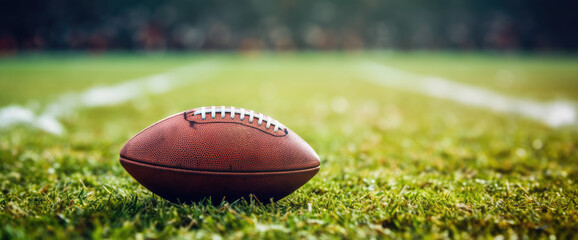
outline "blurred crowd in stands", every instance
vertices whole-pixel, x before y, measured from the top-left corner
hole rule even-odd
[[[424,49],[555,51],[577,50],[578,42],[577,1],[505,0],[411,0],[339,0],[335,1],[299,0],[242,0],[234,1],[166,0],[162,1],[142,0],[82,0],[32,0],[5,2],[0,9],[0,52],[9,52],[47,50],[86,50],[95,51],[118,50],[289,50]]]

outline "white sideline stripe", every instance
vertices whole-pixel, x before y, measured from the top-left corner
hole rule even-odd
[[[497,112],[518,114],[543,123],[552,127],[558,127],[577,123],[577,109],[575,105],[568,101],[558,100],[546,102],[538,102],[532,100],[512,97],[486,89],[452,81],[444,78],[420,75],[404,71],[383,65],[376,62],[362,62],[359,67],[369,77],[364,79],[386,87],[408,91],[417,92],[425,95],[454,101],[463,104],[483,108],[487,108]]]
[[[80,108],[113,105],[129,101],[145,95],[152,95],[161,94],[185,85],[196,83],[207,78],[217,68],[215,62],[203,62],[188,65],[171,70],[167,72],[126,81],[115,85],[107,86],[98,86],[79,93],[67,93],[63,94],[54,101],[47,104],[41,114],[36,114],[32,109],[16,105],[11,105],[0,109],[0,129],[7,128],[20,124],[26,124],[43,130],[47,132],[59,135],[66,131],[58,119]]]

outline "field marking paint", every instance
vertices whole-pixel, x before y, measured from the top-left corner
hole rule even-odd
[[[58,119],[71,113],[81,108],[87,108],[120,104],[146,95],[155,95],[164,93],[179,87],[199,82],[208,78],[218,66],[213,62],[202,62],[188,65],[171,70],[167,72],[126,81],[115,85],[107,86],[98,86],[79,93],[67,93],[63,94],[54,101],[47,104],[39,114],[35,113],[32,109],[16,105],[11,105],[0,109],[0,129],[7,128],[21,124],[32,126],[53,134],[60,135],[64,133],[65,129]]]
[[[541,102],[508,96],[491,90],[452,81],[444,78],[420,75],[408,72],[383,65],[376,62],[362,62],[359,67],[368,76],[367,80],[382,86],[408,91],[416,92],[433,97],[450,100],[463,104],[483,108],[487,108],[497,112],[517,114],[543,123],[552,127],[558,127],[566,125],[570,125],[578,123],[578,117],[576,105],[568,101],[558,100],[546,102]]]

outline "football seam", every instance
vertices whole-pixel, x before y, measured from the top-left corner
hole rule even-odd
[[[144,162],[137,160],[121,155],[120,154],[121,160],[125,160],[144,165],[146,165],[154,167],[158,167],[176,170],[195,171],[201,172],[218,173],[268,173],[285,172],[298,171],[305,170],[309,170],[317,168],[320,168],[320,165],[319,165],[312,167],[294,169],[282,170],[266,171],[268,170],[258,171],[224,171],[210,170],[196,169],[184,168],[169,166],[165,166],[157,164],[149,163]]]
[[[176,116],[180,115],[180,113],[177,113],[166,117],[165,118],[158,121],[153,124],[148,126],[139,132],[129,140],[129,141],[135,138],[143,133],[147,130],[155,126],[172,118]]]
[[[183,114],[185,120],[189,122],[191,125],[192,128],[195,124],[202,124],[221,123],[226,123],[237,124],[248,127],[253,128],[260,131],[275,137],[284,137],[288,135],[288,131],[289,130],[285,129],[285,134],[281,135],[276,135],[253,126],[244,124],[245,123],[240,122],[220,121],[202,122],[198,122],[191,120],[187,119],[187,113],[186,110]]]

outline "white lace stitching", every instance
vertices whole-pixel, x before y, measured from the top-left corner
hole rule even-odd
[[[220,113],[221,119],[225,118],[227,113],[231,113],[230,114],[231,119],[234,119],[236,114],[240,114],[240,121],[244,120],[245,116],[249,114],[249,122],[252,123],[254,118],[258,118],[258,124],[260,127],[265,120],[267,123],[265,128],[270,129],[271,125],[274,125],[274,133],[278,130],[282,129],[283,125],[278,122],[278,121],[273,119],[269,116],[265,117],[262,113],[255,115],[255,112],[250,110],[246,110],[242,108],[238,109],[231,107],[227,110],[223,105],[218,109],[213,105],[209,110],[205,107],[201,107],[201,109],[194,112],[193,115],[199,115],[200,113],[202,119],[205,120],[207,112],[211,112],[211,118],[215,119],[217,113]]]

